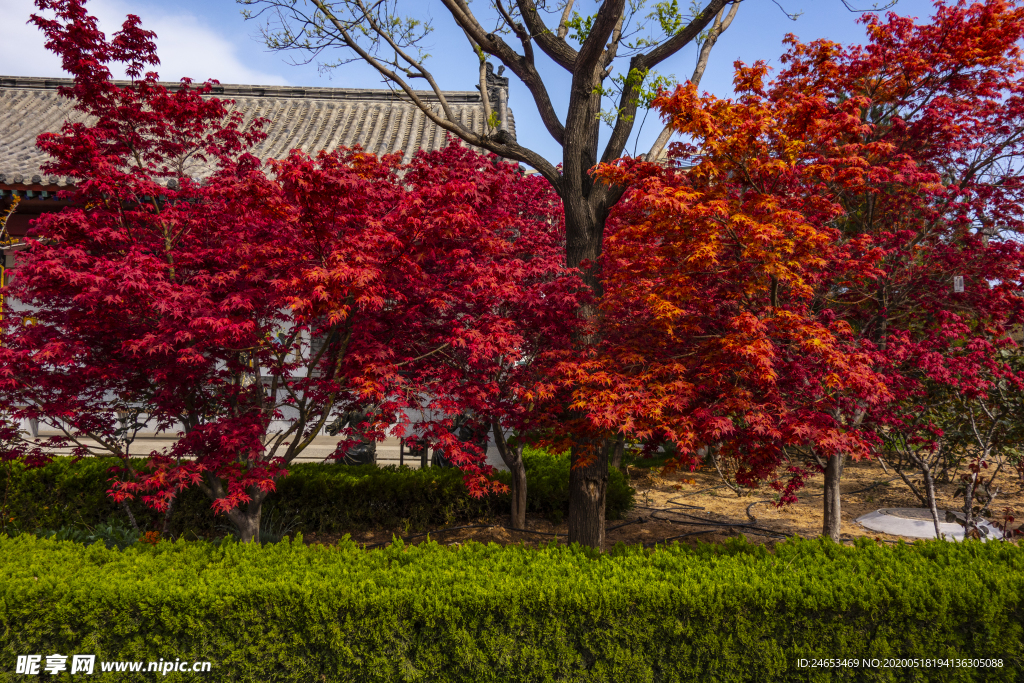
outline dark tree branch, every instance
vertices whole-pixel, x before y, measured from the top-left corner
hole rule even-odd
[[[602,71],[601,77],[603,78],[610,74],[612,62],[614,61],[618,53],[618,49],[622,35],[622,29],[625,18],[625,11],[619,17],[612,34],[611,39],[603,54],[603,58],[601,63]]]
[[[483,51],[497,58],[524,83],[533,97],[542,120],[549,133],[560,145],[564,145],[564,127],[555,111],[543,80],[535,66],[532,47],[528,35],[518,35],[523,42],[525,54],[521,56],[497,35],[486,32],[472,14],[464,0],[442,0],[443,4],[451,12],[454,19]]]
[[[542,19],[533,0],[517,0],[517,5],[524,22],[531,35],[543,52],[557,64],[570,72],[574,70],[578,52],[566,42],[564,37],[567,33],[566,21],[574,3],[568,2],[559,25],[557,34],[551,32]]]
[[[565,175],[572,178],[574,186],[581,188],[585,197],[588,193],[589,188],[584,173],[596,163],[598,122],[597,115],[600,109],[599,75],[604,47],[613,32],[624,9],[624,0],[605,0],[598,12],[590,33],[581,47],[574,66],[568,113],[566,118],[565,163]]]
[[[428,80],[437,96],[441,101],[447,116],[441,116],[429,106],[411,86],[393,70],[372,55],[353,38],[344,24],[334,16],[322,0],[311,0],[334,26],[344,43],[386,78],[400,87],[415,105],[436,125],[452,133],[468,143],[495,153],[501,156],[526,163],[538,170],[557,189],[559,185],[560,176],[556,168],[536,152],[517,144],[503,130],[494,136],[481,135],[460,126],[447,111],[447,104],[442,92],[432,77]]]
[[[710,0],[707,6],[681,31],[671,38],[647,53],[636,55],[631,61],[631,68],[650,69],[677,52],[696,38],[713,20],[720,10],[727,4],[742,0]]]
[[[678,51],[697,37],[731,0],[711,0],[708,4],[682,31],[649,52],[636,55],[630,61],[629,73],[636,71],[643,73]],[[635,79],[626,77],[619,100],[619,113],[611,135],[601,159],[605,163],[620,157],[632,131],[639,100],[638,92],[641,85]]]
[[[574,65],[574,70],[577,74],[581,71],[587,71],[599,65],[606,44],[619,24],[625,9],[625,0],[605,0],[597,12],[596,17],[590,32],[583,43],[577,55]]]
[[[851,12],[859,13],[864,12],[869,12],[882,11],[894,7],[898,2],[898,0],[891,0],[885,5],[880,7],[876,5],[869,9],[857,9],[851,6],[849,0],[841,0],[845,7]]]
[[[701,45],[696,66],[689,80],[696,86],[699,86],[706,68],[712,50],[721,34],[728,29],[734,19],[739,7],[739,2],[731,5],[727,15],[723,17],[725,10],[724,6],[717,14],[713,25],[704,41]],[[645,157],[648,160],[656,160],[660,155],[669,141],[673,129],[670,121],[663,129]]]

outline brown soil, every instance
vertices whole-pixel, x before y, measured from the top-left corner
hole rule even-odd
[[[798,493],[799,502],[780,508],[773,506],[771,489],[756,490],[739,497],[723,484],[715,469],[665,474],[654,469],[630,467],[628,473],[636,493],[636,508],[626,513],[624,520],[607,522],[606,549],[620,542],[628,545],[651,544],[669,539],[692,544],[698,542],[715,543],[743,534],[749,542],[772,545],[784,536],[815,537],[821,535],[823,479],[819,476],[808,480],[807,486]],[[868,530],[855,521],[858,517],[881,508],[914,508],[925,507],[891,468],[887,473],[877,461],[850,462],[845,468],[842,484],[842,535],[847,544],[862,537],[891,542],[915,540]],[[429,538],[445,545],[473,542],[535,546],[552,542],[566,543],[567,524],[554,524],[542,518],[529,517],[527,524],[529,533],[505,529],[508,519],[480,523],[472,528],[431,530]],[[1024,491],[1013,473],[1000,473],[996,480],[1002,492],[994,503],[992,521],[1001,521],[1007,507],[1019,521],[1010,524],[1010,529],[1021,526],[1019,513],[1024,512]],[[939,509],[962,509],[962,499],[953,497],[956,483],[941,483],[936,485]],[[352,533],[353,540],[368,546],[390,542],[393,536],[403,536],[401,530]],[[306,534],[303,539],[308,543],[335,544],[344,534]],[[426,542],[428,535],[406,536],[408,543]],[[702,519],[718,524],[701,524]],[[782,535],[770,535],[765,529]]]

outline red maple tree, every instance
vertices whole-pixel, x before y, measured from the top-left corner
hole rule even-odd
[[[478,187],[489,200],[477,204],[478,218],[495,227],[473,247],[477,255],[466,261],[466,267],[482,270],[501,269],[501,274],[480,273],[480,282],[490,284],[455,302],[445,314],[453,326],[461,320],[474,320],[474,339],[463,345],[440,350],[411,365],[407,371],[416,375],[418,382],[449,402],[448,412],[463,414],[462,431],[481,435],[490,430],[501,457],[511,472],[512,527],[525,527],[527,481],[521,450],[528,441],[537,441],[548,428],[557,405],[535,398],[540,389],[551,382],[551,372],[557,363],[573,353],[572,342],[581,322],[574,314],[581,301],[587,300],[587,291],[578,271],[564,266],[564,230],[561,203],[548,182],[539,175],[525,176],[509,172],[509,165],[495,160],[480,164],[478,156],[455,146],[423,157],[430,164],[414,169],[404,178],[413,190],[427,196],[445,191],[453,182]],[[480,253],[493,250],[505,256],[493,262],[480,258]],[[462,158],[477,163],[457,163]]]
[[[628,187],[604,256],[603,348],[589,363],[568,368],[582,387],[575,402],[599,429],[622,429],[641,439],[669,439],[685,461],[695,453],[730,451],[740,463],[737,479],[752,485],[767,479],[782,489],[783,503],[817,462],[826,472],[826,534],[839,537],[839,483],[846,454],[865,455],[888,433],[908,429],[923,447],[937,431],[927,418],[927,383],[942,382],[957,392],[984,394],[997,351],[1020,316],[1021,253],[1014,235],[1021,231],[1021,183],[1017,169],[1024,132],[1018,42],[1024,34],[1024,12],[1016,2],[940,3],[931,24],[892,15],[865,17],[870,44],[847,49],[826,40],[804,45],[790,37],[785,70],[768,85],[766,65],[737,66],[735,101],[699,95],[691,85],[663,95],[656,105],[691,142],[674,146],[675,169],[626,160],[597,170],[601,180]],[[965,292],[953,293],[953,276],[964,277]],[[788,485],[778,480],[780,467],[792,474]]]
[[[478,449],[464,447],[446,428],[449,415],[464,411],[467,393],[448,390],[467,381],[439,359],[456,350],[476,362],[515,357],[523,345],[519,315],[533,306],[565,272],[551,249],[549,198],[526,191],[518,168],[455,146],[400,166],[397,155],[378,158],[355,149],[309,156],[298,152],[265,166],[247,151],[262,137],[260,120],[247,127],[225,102],[209,96],[211,83],[194,89],[187,80],[171,93],[145,67],[158,63],[151,34],[131,15],[109,42],[79,0],[38,0],[37,7],[55,11],[56,19],[33,18],[76,81],[62,92],[95,119],[40,137],[38,144],[53,157],[45,172],[78,179],[65,195],[75,206],[39,219],[8,294],[30,309],[36,325],[23,325],[27,312],[5,317],[0,358],[0,394],[15,416],[57,420],[65,435],[47,445],[73,445],[76,453],[116,457],[124,469],[109,491],[119,501],[135,497],[166,511],[182,487],[199,486],[246,540],[258,539],[261,505],[289,464],[337,413],[372,404],[375,417],[363,428],[379,439],[391,424],[397,436],[408,431],[406,411],[426,409],[439,417],[417,426],[421,435],[444,449],[464,473],[473,496],[500,489]],[[133,438],[145,424],[182,433],[171,451],[131,458]],[[111,82],[107,63],[124,62],[134,82],[125,88]],[[44,456],[38,445],[8,449],[7,457]],[[345,439],[336,456],[353,444]]]
[[[871,42],[844,50],[823,40],[806,46],[794,43],[772,97],[788,97],[809,90],[828,102],[856,101],[860,128],[832,153],[863,161],[862,170],[840,195],[846,213],[840,226],[847,236],[860,235],[882,253],[875,278],[856,282],[837,277],[830,285],[834,311],[853,327],[894,397],[890,402],[863,411],[863,422],[892,448],[896,440],[923,453],[935,449],[943,439],[935,398],[942,395],[984,402],[998,383],[1020,384],[1021,378],[1000,353],[1022,313],[1021,278],[1022,184],[1019,175],[1024,119],[1020,41],[1024,34],[1024,9],[1019,2],[937,3],[932,21],[920,24],[894,14],[864,17]],[[835,504],[825,520],[825,533],[838,537],[840,459],[833,459],[826,470],[826,488]],[[935,511],[934,490],[922,500]]]

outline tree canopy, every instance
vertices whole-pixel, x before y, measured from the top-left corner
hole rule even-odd
[[[422,436],[446,448],[475,496],[503,487],[492,480],[482,452],[459,443],[445,426],[477,396],[487,394],[497,380],[478,368],[529,351],[558,314],[558,301],[572,306],[573,277],[561,262],[562,237],[550,190],[542,178],[524,178],[517,166],[453,145],[401,167],[398,155],[380,157],[344,148],[312,158],[300,152],[264,164],[247,152],[262,137],[260,121],[245,129],[223,101],[211,96],[211,82],[195,88],[186,80],[173,92],[157,83],[154,36],[132,15],[111,39],[104,37],[80,0],[38,0],[56,19],[33,17],[76,80],[61,92],[94,118],[39,137],[39,144],[52,158],[45,171],[79,180],[65,195],[74,205],[37,220],[7,294],[28,308],[4,317],[0,364],[0,395],[13,416],[58,420],[65,436],[50,443],[75,445],[75,453],[118,457],[126,471],[110,489],[117,499],[136,497],[165,510],[183,487],[199,486],[247,539],[258,533],[260,503],[335,413],[373,404],[375,418],[369,428],[379,438],[394,422],[396,435],[408,434],[407,410],[424,411],[440,416],[418,426]],[[146,425],[182,431],[171,452],[145,453],[145,464],[130,458],[135,435]],[[134,82],[126,87],[112,83],[107,63],[124,62]],[[25,443],[6,451],[7,457],[41,456],[42,446]],[[457,353],[465,364],[442,363]]]

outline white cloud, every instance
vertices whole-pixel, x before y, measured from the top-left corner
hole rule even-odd
[[[143,28],[157,32],[157,51],[162,63],[156,68],[162,80],[175,81],[186,75],[198,83],[212,77],[224,83],[283,85],[288,82],[280,76],[259,71],[246,66],[238,54],[238,46],[216,32],[200,18],[192,14],[172,14],[129,5],[119,0],[93,0],[86,6],[90,12],[99,18],[101,28],[108,37],[118,30],[128,13],[138,14],[142,19]],[[32,0],[0,0],[5,22],[0,48],[0,75],[61,77],[69,75],[62,71],[60,58],[45,49],[43,33],[33,25],[25,23],[36,10]],[[110,65],[115,78],[124,78],[124,72],[116,65]]]
[[[3,39],[0,43],[0,74],[20,76],[48,76],[53,77],[65,75],[61,69],[60,59],[54,54],[44,49],[42,33],[33,25],[25,23],[35,10],[34,4],[29,0],[4,0],[5,27],[3,33]]]

